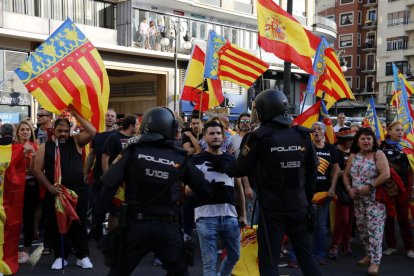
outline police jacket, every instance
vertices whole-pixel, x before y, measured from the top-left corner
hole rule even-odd
[[[168,140],[148,141],[150,142],[140,141],[135,144],[131,144],[122,152],[120,156],[102,177],[103,187],[100,198],[98,211],[105,212],[109,207],[118,187],[125,181],[125,201],[128,205],[128,213],[142,213],[154,216],[172,216],[176,214],[176,208],[181,189],[181,184],[180,180],[186,183],[196,192],[203,192],[204,182],[204,174],[193,165],[187,161],[187,156],[184,150],[174,147],[173,142]]]
[[[307,128],[285,126],[273,122],[266,125],[261,126],[250,134],[246,141],[236,162],[227,172],[232,176],[240,176],[256,174],[259,202],[262,209],[280,212],[298,210],[307,207],[312,197],[316,178],[316,173],[318,162],[314,147],[310,138],[310,132]]]

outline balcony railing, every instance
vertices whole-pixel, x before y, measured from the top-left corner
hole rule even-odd
[[[336,23],[332,20],[321,16],[315,16],[314,19],[314,27],[318,27],[322,28],[327,29],[336,33],[337,31],[337,27]]]
[[[377,0],[366,0],[364,4],[362,5],[365,7],[373,7],[377,5]]]
[[[363,50],[366,51],[372,51],[376,49],[376,44],[374,39],[373,41],[365,42],[365,44],[363,46]]]
[[[374,73],[376,70],[375,66],[367,66],[363,68],[362,67],[361,72],[366,73]]]
[[[367,20],[364,22],[363,29],[373,29],[377,27],[376,22],[375,20]]]

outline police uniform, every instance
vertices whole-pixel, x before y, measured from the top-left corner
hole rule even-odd
[[[125,180],[125,202],[128,206],[127,219],[127,224],[124,235],[123,250],[118,254],[123,254],[121,261],[111,267],[109,275],[130,275],[135,268],[146,254],[152,251],[161,262],[169,275],[188,275],[184,254],[184,243],[181,231],[176,219],[177,209],[177,203],[180,191],[180,180],[184,181],[196,192],[202,192],[204,177],[202,173],[187,160],[186,151],[174,147],[173,141],[154,133],[145,133],[146,129],[137,143],[128,145],[122,156],[116,163],[112,165],[102,179],[104,185],[100,203],[100,210],[104,210],[109,205],[118,186]]]
[[[261,126],[249,135],[235,164],[231,167],[223,168],[223,164],[213,164],[215,169],[222,167],[221,171],[235,177],[255,174],[257,181],[258,202],[261,210],[260,214],[258,232],[258,244],[259,270],[261,276],[270,276],[279,275],[278,265],[282,240],[285,232],[289,237],[301,268],[304,275],[321,275],[311,250],[311,241],[306,219],[308,207],[313,195],[314,184],[316,179],[316,170],[318,162],[310,137],[310,130],[300,127],[290,127],[291,120],[286,116],[287,100],[283,93],[275,90],[264,90],[255,99],[257,111]],[[266,116],[261,115],[260,104],[268,104]]]

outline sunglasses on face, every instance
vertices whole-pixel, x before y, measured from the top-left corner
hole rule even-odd
[[[250,120],[240,120],[240,123],[250,123]]]
[[[43,114],[37,114],[37,118],[38,117],[50,116],[51,115]]]

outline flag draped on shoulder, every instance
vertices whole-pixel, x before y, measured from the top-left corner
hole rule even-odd
[[[320,38],[316,36],[306,29],[292,16],[271,0],[257,0],[257,16],[259,36],[258,41],[259,46],[267,52],[272,53],[279,58],[293,63],[305,71],[311,74],[314,74],[312,66],[312,59],[320,42]]]
[[[324,38],[322,39],[315,57],[314,64],[316,75],[310,77],[307,88],[307,92],[316,95],[316,96],[325,100],[327,109],[329,109],[340,99],[355,99],[355,98],[345,78],[340,66],[338,58],[333,48],[331,48]]]
[[[25,189],[26,171],[26,166],[25,162],[24,149],[22,144],[15,144],[11,145],[0,145],[0,274],[9,275],[17,273],[19,267],[18,260],[18,252],[22,221],[24,193]]]
[[[224,98],[222,91],[221,82],[219,79],[207,79],[205,84],[203,76],[204,70],[205,53],[199,46],[195,45],[193,51],[192,55],[187,68],[186,75],[182,92],[181,96],[181,100],[191,101],[191,102],[195,103],[194,109],[197,110],[205,111],[213,107],[219,106],[223,102]]]
[[[377,140],[378,139],[384,140],[385,138],[384,131],[378,117],[377,116],[375,108],[375,103],[373,98],[371,98],[369,103],[367,107],[367,111],[365,117],[366,117],[369,124],[369,125],[374,132],[376,136]]]
[[[72,105],[76,109],[80,115],[90,120],[98,131],[105,131],[105,114],[107,109],[109,96],[109,81],[107,73],[102,60],[97,50],[87,38],[75,25],[70,19],[67,19],[57,30],[30,55],[15,72],[22,81],[26,87],[39,102],[42,107],[51,112],[60,114],[68,105]]]
[[[225,80],[239,85],[247,89],[251,87],[256,80],[260,76],[269,68],[269,64],[258,58],[252,54],[227,40],[223,37],[219,35],[214,31],[210,29],[207,45],[205,63],[204,78],[216,80],[216,79]]]

